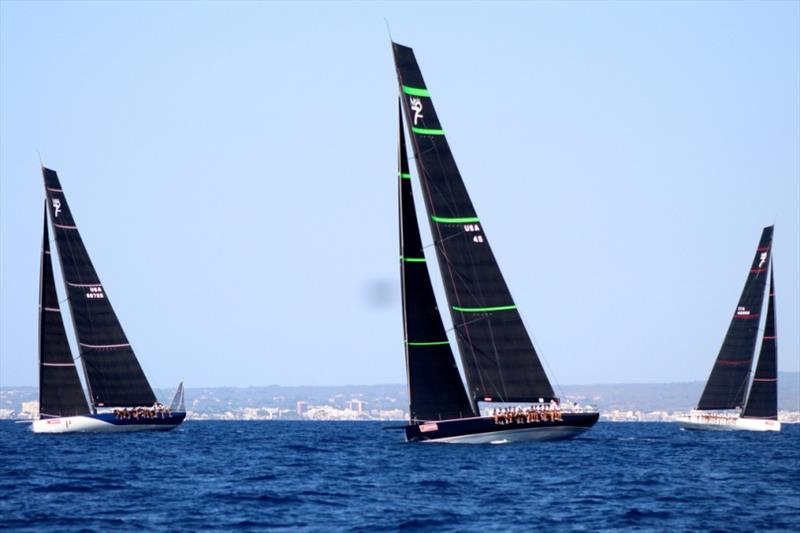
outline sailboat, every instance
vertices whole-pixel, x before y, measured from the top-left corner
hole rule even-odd
[[[392,42],[400,92],[399,167],[400,268],[402,284],[404,333],[410,404],[410,423],[404,427],[406,440],[461,443],[499,443],[533,440],[559,440],[579,435],[594,425],[600,416],[595,410],[566,409],[555,394],[527,332],[490,247],[482,223],[477,216],[446,139],[412,49]],[[435,298],[417,221],[403,127],[404,120],[407,126],[450,313],[467,385],[465,389]],[[497,406],[486,416],[481,414],[481,403]]]
[[[178,387],[169,406],[159,404],[109,301],[107,293],[92,264],[77,228],[56,172],[42,167],[46,193],[40,271],[39,332],[39,418],[32,423],[32,430],[37,433],[94,432],[150,430],[169,430],[179,425],[186,416],[182,382]],[[53,230],[72,320],[79,348],[81,365],[89,394],[87,401],[67,337],[56,287],[49,243],[48,211]]]
[[[781,425],[777,418],[777,334],[775,320],[775,292],[772,256],[773,225],[764,228],[740,298],[721,348],[697,407],[679,421],[683,428],[695,430],[719,430],[780,431]],[[767,309],[755,373],[751,372],[757,341],[768,277]]]

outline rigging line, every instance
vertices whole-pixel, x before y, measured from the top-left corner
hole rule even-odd
[[[477,368],[478,358],[479,357],[494,364],[500,369],[499,363],[496,350],[495,351],[495,357],[475,346],[467,340],[465,338],[465,342],[468,342]],[[492,379],[491,387],[494,391],[494,395],[498,397],[502,403],[508,403],[506,400],[504,384],[504,380],[502,376],[502,371],[499,371],[498,374],[500,378],[500,388]],[[482,386],[486,389],[486,378],[479,370],[478,373]],[[457,331],[457,336],[459,336]]]
[[[483,316],[474,319],[468,322],[463,322],[458,325],[461,327],[467,326],[469,325],[483,320],[487,320],[487,317]],[[445,333],[458,333],[458,329],[454,323],[453,327],[445,329]]]
[[[543,364],[547,378],[555,382],[556,389],[559,391],[559,398],[565,398],[564,392],[544,353],[544,349],[538,350],[536,348],[537,344],[541,347],[540,343],[525,325],[526,320],[518,306],[517,311],[520,316],[520,318],[533,346],[533,350],[536,355]]]
[[[443,239],[437,240],[433,240],[435,241],[431,243],[423,246],[423,250],[434,246],[437,246],[448,240],[459,236],[463,233],[463,229],[461,233],[457,233]]]

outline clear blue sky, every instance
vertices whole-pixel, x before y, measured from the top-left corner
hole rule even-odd
[[[561,384],[701,380],[707,377],[733,311],[762,227],[774,223],[780,369],[800,369],[800,10],[798,2],[482,3],[27,3],[3,1],[0,6],[0,386],[37,383],[37,297],[43,190],[37,153],[58,173],[100,277],[152,383],[157,387],[227,385],[384,383],[405,381],[399,295],[396,208],[396,81],[384,19],[389,19],[395,41],[414,47],[460,168],[515,299],[553,378]]]

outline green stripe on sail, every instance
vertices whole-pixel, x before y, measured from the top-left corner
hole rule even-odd
[[[436,222],[445,224],[450,223],[456,224],[469,223],[475,223],[479,222],[479,217],[457,217],[453,218],[445,217],[431,216],[431,219]]]
[[[415,346],[419,347],[424,346],[431,346],[450,345],[449,341],[435,341],[433,342],[407,342],[408,346]]]
[[[407,257],[401,256],[401,260],[405,262],[420,263],[426,262],[426,258],[422,257]]]
[[[402,85],[402,89],[404,93],[413,96],[430,97],[430,94],[428,90],[423,88],[418,88]]]
[[[432,129],[412,127],[413,133],[421,135],[434,135],[441,136],[445,135],[444,131],[440,129]]]
[[[518,307],[515,305],[505,305],[507,306],[484,307],[474,307],[476,308],[469,307],[465,308],[465,307],[452,306],[453,310],[465,313],[472,313],[489,312],[500,311],[513,310]]]
[[[411,179],[411,174],[409,173],[403,173],[399,172],[398,174],[401,179]]]

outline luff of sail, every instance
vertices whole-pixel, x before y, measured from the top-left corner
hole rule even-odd
[[[152,405],[157,400],[147,380],[111,305],[106,292],[93,266],[74,221],[56,172],[43,166],[43,174],[48,206],[78,342],[92,405],[98,407],[137,406]]]
[[[403,106],[434,240],[437,255],[471,397],[474,405],[479,401],[526,402],[554,398],[554,393],[508,289],[455,162],[412,49],[393,42],[393,50]]]
[[[401,112],[399,118],[399,159],[398,172],[400,247],[400,258],[406,359],[409,387],[411,421],[451,419],[474,416],[472,406],[467,397],[437,306],[423,249],[417,221],[410,171],[408,166]]]
[[[758,247],[748,273],[747,279],[721,348],[698,405],[699,410],[732,409],[742,407],[753,360],[771,255],[773,227],[769,226],[763,229]]]
[[[45,204],[40,271],[39,338],[39,406],[40,418],[74,416],[89,413],[89,408],[81,384],[66,334],[55,284],[49,241],[49,234],[47,226],[47,213]]]
[[[769,296],[767,302],[767,311],[763,337],[758,360],[748,399],[742,416],[750,418],[765,418],[777,420],[777,336],[775,311],[774,264],[770,270]]]

